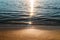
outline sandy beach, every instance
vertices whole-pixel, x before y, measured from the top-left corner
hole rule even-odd
[[[58,26],[52,27],[54,26],[49,26],[37,25],[31,25],[23,27],[22,28],[20,24],[19,27],[15,25],[10,25],[12,24],[8,25],[12,27],[15,26],[17,27],[15,28],[0,28],[0,40],[60,40],[60,26],[58,29]],[[6,24],[5,26],[7,26]],[[0,25],[0,27],[1,27],[1,26]]]

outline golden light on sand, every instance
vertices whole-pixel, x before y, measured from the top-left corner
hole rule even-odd
[[[41,30],[33,29],[25,29],[25,31],[24,29],[25,33],[30,34],[34,34],[32,35],[36,34],[34,35],[39,34],[37,33]]]
[[[28,37],[28,35],[32,37],[37,36],[40,34],[45,33],[43,31],[36,29],[32,28],[29,28],[21,30],[21,32],[23,35],[27,35]],[[33,35],[35,36],[32,36]]]

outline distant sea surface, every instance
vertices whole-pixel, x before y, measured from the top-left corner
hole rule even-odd
[[[41,19],[41,24],[43,20],[46,23],[45,21],[50,20],[50,21],[53,20],[54,21],[60,22],[60,0],[34,0],[32,1],[33,4],[33,1],[35,1],[33,6],[32,6],[32,4],[30,4],[28,0],[0,0],[0,23],[4,23],[4,22],[11,22],[12,21],[12,22],[15,22],[16,21],[16,22],[28,22],[28,21],[36,21],[36,20],[40,22]],[[34,9],[33,9],[33,14],[34,14],[34,16],[30,18],[30,14],[31,13],[30,10],[31,8],[30,8],[30,5],[31,5],[31,7],[33,7]],[[50,20],[50,19],[52,19]],[[34,7],[33,7],[34,6]],[[47,23],[48,23],[48,22]]]

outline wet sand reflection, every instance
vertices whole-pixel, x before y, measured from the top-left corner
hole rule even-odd
[[[0,29],[0,40],[60,40],[60,30],[57,29],[57,30],[56,29],[53,29],[53,30],[48,30],[49,29],[39,28],[39,29],[37,27],[39,27],[35,25],[35,27],[34,26],[28,27],[22,29],[20,27],[19,29],[14,28],[14,29],[12,28],[12,29]],[[36,28],[35,27],[36,27]],[[37,29],[36,29],[37,28]]]

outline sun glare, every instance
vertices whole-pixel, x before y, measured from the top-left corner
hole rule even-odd
[[[29,24],[32,24],[32,22],[29,22]]]
[[[34,14],[33,15],[34,7],[34,0],[30,0],[30,16],[31,18]]]
[[[30,6],[33,11],[34,1],[35,0],[30,0]]]

